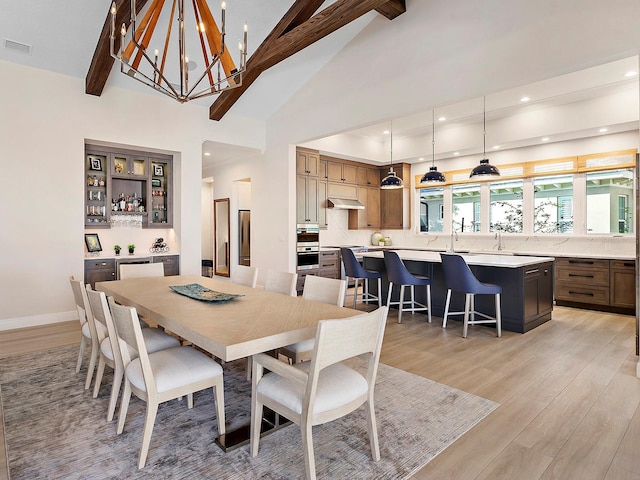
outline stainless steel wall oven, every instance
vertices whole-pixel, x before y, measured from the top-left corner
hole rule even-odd
[[[298,224],[296,229],[297,239],[296,247],[297,263],[297,269],[300,270],[319,268],[319,224]]]

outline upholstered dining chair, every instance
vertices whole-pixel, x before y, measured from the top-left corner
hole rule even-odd
[[[454,254],[446,254],[440,253],[447,291],[443,323],[443,328],[446,328],[448,316],[453,315],[463,315],[463,338],[467,338],[468,325],[492,323],[496,325],[497,337],[501,337],[501,307],[500,300],[502,287],[494,284],[482,283],[477,279],[462,256]],[[495,318],[475,310],[475,295],[495,295]],[[464,311],[454,312],[449,311],[452,292],[465,293],[465,306]],[[475,319],[476,315],[482,319]]]
[[[378,307],[382,306],[381,299],[381,280],[382,276],[380,272],[365,269],[356,258],[354,252],[349,248],[340,248],[340,250],[345,272],[346,280],[348,285],[349,278],[353,278],[355,282],[353,308],[356,309],[358,297],[359,285],[360,280],[363,280],[363,284],[361,298],[364,303],[374,300],[378,302]],[[374,295],[369,292],[369,279],[377,280],[377,288],[378,296]]]
[[[298,273],[283,272],[272,270],[268,270],[266,276],[264,287],[264,290],[279,293],[295,297],[297,294],[296,289]]]
[[[380,459],[374,404],[374,388],[387,316],[388,308],[382,307],[372,312],[337,320],[322,320],[318,324],[311,361],[299,364],[289,365],[265,354],[254,355],[253,368],[251,422],[251,454],[254,458],[258,454],[263,407],[269,408],[300,426],[305,461],[306,479],[316,479],[312,432],[312,426],[326,423],[346,415],[365,404],[371,452],[374,462]],[[361,355],[365,356],[367,362],[364,374],[345,365],[342,361]],[[264,375],[264,368],[270,371]]]
[[[428,311],[428,321],[430,324],[432,320],[431,311],[431,283],[430,278],[411,274],[406,267],[395,251],[384,251],[384,261],[389,282],[388,291],[387,306],[398,305],[398,323],[402,323],[402,315],[403,311],[411,311],[411,313],[418,311]],[[422,286],[426,287],[427,299],[427,305],[420,303],[415,300],[415,286]],[[394,284],[400,285],[399,302],[391,302],[392,290]],[[408,302],[404,299],[405,293],[405,286],[410,286],[410,292],[411,296]],[[408,304],[409,308],[404,307]]]
[[[223,369],[219,364],[203,353],[189,346],[180,346],[151,353],[148,349],[143,329],[138,325],[136,308],[117,305],[110,297],[109,301],[117,334],[128,347],[122,349],[125,368],[125,383],[117,431],[118,435],[122,433],[132,393],[147,403],[147,409],[139,458],[138,468],[143,468],[146,462],[152,433],[159,404],[187,395],[189,408],[193,408],[193,393],[204,389],[213,388],[219,436],[225,434],[225,424]],[[136,358],[132,357],[131,352],[136,352]]]
[[[90,344],[90,356],[85,383],[85,390],[89,389],[100,350],[100,340],[106,337],[107,333],[102,324],[97,325],[93,317],[84,286],[81,281],[77,280],[71,275],[70,282],[81,326],[82,337],[81,338],[80,349],[76,366],[76,373],[80,372],[86,346]]]
[[[131,278],[158,277],[164,276],[164,263],[160,262],[154,263],[132,264],[120,264],[119,269],[119,279],[123,280]]]
[[[255,288],[257,283],[258,273],[258,267],[252,267],[241,265],[237,265],[232,268],[230,280],[235,283]]]
[[[343,307],[345,298],[346,284],[345,280],[321,277],[314,275],[306,275],[302,298],[306,299],[339,306]],[[282,355],[288,359],[290,363],[299,363],[303,358],[307,357],[314,347],[314,338],[281,347],[278,351],[278,355]]]
[[[114,371],[107,417],[108,422],[113,419],[118,398],[124,374],[123,353],[113,323],[108,303],[104,292],[92,290],[89,284],[85,289],[96,323],[101,323],[108,334],[100,343],[100,356],[93,393],[95,399],[99,392],[104,372],[105,366],[111,367]],[[175,337],[155,328],[141,328],[148,350],[153,352],[181,345]],[[131,357],[136,354],[127,352]]]

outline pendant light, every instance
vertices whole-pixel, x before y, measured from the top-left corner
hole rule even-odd
[[[429,170],[429,172],[425,173],[421,178],[420,183],[426,183],[430,184],[439,183],[446,183],[446,178],[444,174],[437,171],[437,167],[435,165],[435,113],[432,109],[432,165]]]
[[[381,180],[380,187],[382,189],[396,189],[403,188],[403,180],[396,175],[393,169],[393,139],[392,124],[391,122],[390,135],[390,167],[388,175]]]
[[[500,173],[498,169],[494,166],[490,164],[488,159],[486,157],[486,97],[483,96],[483,157],[480,161],[480,164],[473,169],[471,173],[469,178],[482,177],[499,177]]]

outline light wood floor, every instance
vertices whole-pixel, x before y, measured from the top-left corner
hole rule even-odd
[[[480,423],[416,474],[414,479],[513,479],[524,480],[547,479],[640,479],[640,380],[635,377],[637,359],[634,346],[635,322],[634,317],[555,307],[552,321],[524,335],[507,332],[499,339],[494,336],[495,330],[485,327],[470,327],[469,338],[462,339],[460,322],[452,322],[445,331],[437,318],[429,325],[424,315],[403,315],[403,324],[397,324],[395,312],[391,314],[385,336],[381,361],[387,364],[498,402],[500,406]],[[0,357],[76,343],[80,340],[76,323],[0,332]],[[4,442],[0,442],[0,480],[7,478]]]

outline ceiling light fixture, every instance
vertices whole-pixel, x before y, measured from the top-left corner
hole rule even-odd
[[[241,86],[243,73],[246,69],[247,45],[247,24],[243,30],[243,40],[239,42],[240,56],[240,66],[236,67],[225,44],[225,21],[226,1],[221,4],[221,32],[205,0],[193,0],[189,22],[185,17],[184,0],[176,0],[166,3],[162,1],[152,2],[139,24],[136,20],[136,0],[131,0],[131,14],[129,30],[123,22],[120,31],[120,47],[115,52],[116,6],[115,0],[111,5],[110,50],[111,56],[120,62],[121,72],[170,97],[181,103],[219,93],[223,91]],[[189,70],[195,63],[188,58],[186,35],[187,30],[196,31],[205,68],[200,75],[192,76],[190,81]],[[178,59],[178,81],[171,83],[165,75],[165,64],[168,57]],[[171,5],[170,11],[167,15],[166,36],[162,36],[161,29],[154,35],[164,7]],[[163,50],[147,51],[152,40],[163,46]],[[171,36],[173,24],[177,25],[178,30],[173,41]]]
[[[604,128],[600,128],[599,131],[600,133],[604,133],[608,131],[608,129],[603,127]]]
[[[634,71],[630,71],[625,74],[625,77],[632,77],[636,75],[638,73]]]
[[[526,102],[530,101],[530,97],[526,96],[525,96],[520,99],[521,102]]]
[[[442,116],[438,118],[439,122],[440,120],[441,122],[446,120],[446,117]]]
[[[421,178],[420,183],[446,183],[446,178],[444,174],[437,171],[437,167],[435,165],[435,115],[432,109],[432,165],[429,170],[429,172],[425,173]]]
[[[401,178],[397,177],[393,169],[393,143],[392,122],[391,127],[389,131],[390,139],[390,167],[388,175],[381,180],[380,187],[382,189],[396,189],[403,188],[403,182]]]
[[[480,161],[480,164],[472,170],[469,178],[484,177],[496,177],[500,176],[500,172],[495,166],[491,165],[486,157],[486,98],[487,97],[483,96],[483,157]]]

